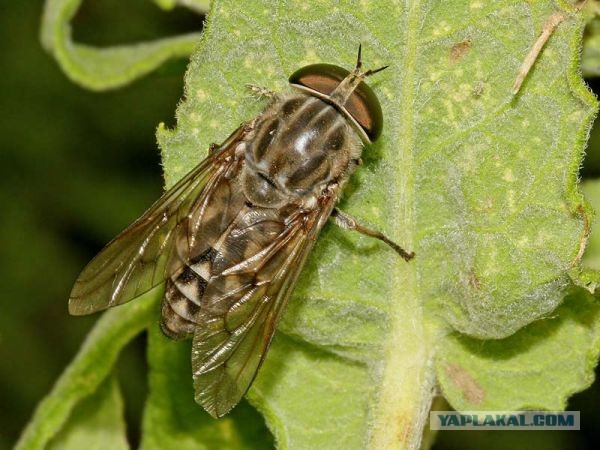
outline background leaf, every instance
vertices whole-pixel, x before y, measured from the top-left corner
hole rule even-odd
[[[198,41],[200,33],[191,33],[184,35],[159,39],[149,42],[101,48],[74,42],[70,23],[83,0],[46,0],[42,21],[41,36],[42,44],[56,59],[65,73],[75,82],[89,89],[100,91],[120,87],[152,71],[169,59],[185,57],[189,55]],[[198,10],[202,10],[207,6],[207,1],[190,0],[185,2],[176,2],[192,6]],[[167,9],[175,6],[175,1],[163,0],[156,3]]]
[[[592,230],[587,248],[584,255],[583,264],[591,269],[600,270],[600,231],[597,225],[598,220],[596,215],[593,223]],[[600,211],[600,180],[588,180],[582,185],[582,189],[594,210],[596,211]]]
[[[210,4],[210,0],[154,0],[155,3],[164,9],[171,9],[179,5],[193,9],[197,10],[199,12],[204,13],[208,12]]]
[[[588,1],[585,5],[584,13],[587,17],[588,23],[584,35],[584,45],[582,57],[582,72],[585,77],[596,77],[600,76],[600,4],[596,1]]]
[[[157,290],[155,289],[134,302],[103,314],[83,344],[77,356],[61,376],[52,390],[39,405],[34,415],[17,444],[17,449],[26,450],[44,448],[63,426],[76,405],[94,392],[109,375],[120,351],[135,336],[148,326],[148,323],[156,317],[156,302]]]
[[[587,31],[585,51],[584,52],[582,69],[587,76],[600,76],[600,20],[594,19],[588,26]]]
[[[80,450],[84,448],[88,450],[124,450],[129,448],[126,437],[125,423],[123,416],[123,401],[119,389],[118,383],[115,377],[111,376],[101,384],[95,393],[83,401],[74,409],[68,422],[47,447],[50,450]]]

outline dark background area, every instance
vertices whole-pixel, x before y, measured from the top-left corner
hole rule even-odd
[[[185,60],[171,62],[149,76],[119,90],[100,94],[87,91],[69,81],[52,58],[42,49],[38,39],[42,1],[4,2],[0,7],[0,39],[4,46],[0,56],[0,231],[1,241],[0,266],[0,449],[11,448],[41,398],[45,395],[76,352],[97,317],[72,318],[67,313],[67,298],[73,282],[83,267],[109,240],[134,219],[160,195],[162,188],[160,157],[155,140],[155,129],[159,122],[174,126],[174,111],[182,93]],[[202,17],[184,8],[165,13],[146,0],[104,0],[85,2],[73,23],[76,41],[102,46],[133,42],[198,30],[202,27]],[[597,381],[590,389],[573,397],[568,409],[582,411],[581,432],[448,432],[439,434],[435,449],[507,448],[576,449],[595,448],[594,443],[600,442],[598,411],[600,386]],[[139,425],[145,394],[145,341],[141,336],[121,356],[118,369],[124,394],[131,442],[135,445],[139,438]],[[600,134],[594,132],[582,175],[600,177]],[[600,83],[592,82],[597,93],[600,89]]]

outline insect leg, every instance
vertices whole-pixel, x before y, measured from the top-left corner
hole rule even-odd
[[[367,227],[362,225],[353,217],[335,207],[332,212],[331,217],[336,224],[345,230],[353,230],[365,235],[381,240],[393,249],[404,259],[408,261],[415,256],[415,252],[408,252],[379,231]]]

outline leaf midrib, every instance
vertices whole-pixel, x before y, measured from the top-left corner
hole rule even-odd
[[[419,261],[418,251],[416,259],[407,264],[396,257],[390,279],[392,298],[389,308],[389,337],[384,348],[381,364],[383,371],[377,400],[370,413],[372,418],[368,447],[375,449],[400,448],[418,448],[421,438],[421,429],[426,419],[432,397],[433,375],[430,352],[427,347],[422,307],[419,298],[417,279],[417,268]],[[414,159],[415,125],[414,114],[415,87],[417,68],[417,51],[421,5],[419,0],[408,4],[404,54],[395,59],[400,62],[396,67],[402,67],[403,78],[395,71],[392,83],[400,87],[401,109],[398,116],[398,123],[394,124],[397,131],[392,134],[396,137],[393,151],[388,151],[387,163],[393,168],[393,173],[397,177],[391,185],[390,197],[396,202],[390,207],[393,237],[411,250],[415,248],[415,211],[416,169]]]

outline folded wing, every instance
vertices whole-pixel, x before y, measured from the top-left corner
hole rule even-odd
[[[195,385],[196,399],[213,417],[221,417],[232,409],[246,393],[263,361],[282,313],[317,235],[333,209],[333,200],[328,199],[321,203],[322,207],[311,211],[298,211],[286,217],[279,216],[277,210],[248,209],[218,245],[212,265],[212,276],[205,291],[196,321],[198,325],[193,340],[192,361]]]
[[[234,162],[232,157],[238,138],[242,132],[240,127],[226,142],[222,147],[211,154],[168,191],[137,220],[114,239],[87,265],[74,284],[69,301],[69,310],[71,314],[78,315],[88,314],[128,302],[161,284],[170,275],[166,272],[175,269],[170,264],[175,236],[188,231],[180,229],[187,226],[188,217],[203,196],[210,195],[205,188],[214,180],[224,176]]]

